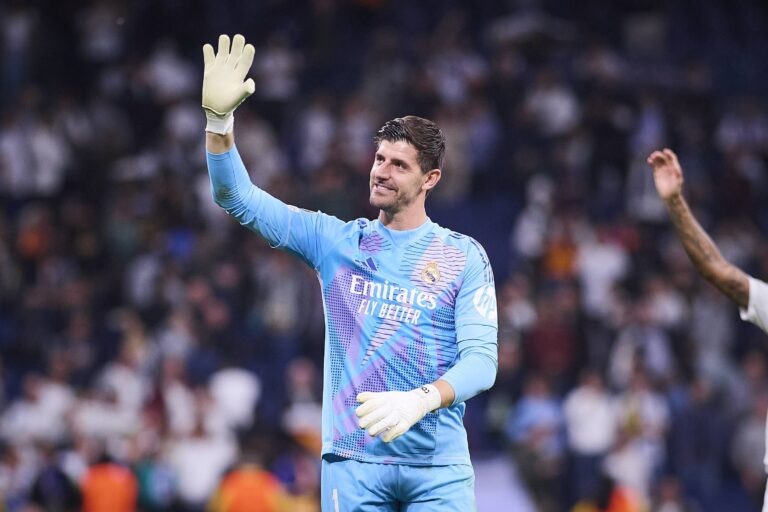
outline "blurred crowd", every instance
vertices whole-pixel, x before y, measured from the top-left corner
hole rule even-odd
[[[540,511],[624,512],[758,511],[764,487],[765,418],[768,407],[768,346],[758,329],[740,322],[737,309],[695,274],[669,223],[644,160],[653,149],[670,146],[680,154],[689,202],[728,260],[758,277],[768,278],[768,113],[764,91],[768,88],[768,6],[760,2],[501,0],[470,2],[427,0],[265,0],[260,2],[143,0],[6,0],[0,4],[0,494],[7,511],[128,510],[236,510],[223,496],[244,492],[268,510],[317,510],[323,314],[316,277],[295,258],[270,248],[213,205],[206,169],[200,91],[203,43],[240,31],[257,49],[252,73],[257,91],[236,113],[237,144],[254,182],[287,202],[349,219],[376,216],[367,203],[367,176],[373,157],[372,135],[386,119],[412,113],[436,120],[449,140],[443,180],[426,205],[433,221],[473,236],[485,246],[495,270],[500,322],[498,379],[493,389],[470,402],[465,419],[474,460],[504,452]]]

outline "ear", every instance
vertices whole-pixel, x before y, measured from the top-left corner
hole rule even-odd
[[[422,186],[422,190],[424,190],[428,193],[435,187],[441,178],[441,169],[432,169],[426,173],[426,177],[424,182]]]

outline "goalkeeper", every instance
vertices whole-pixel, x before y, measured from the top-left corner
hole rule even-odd
[[[207,43],[203,48],[205,66],[202,101],[207,119],[207,161],[215,202],[244,226],[260,234],[271,246],[293,253],[316,271],[321,285],[326,315],[322,431],[322,509],[328,511],[475,511],[474,480],[463,421],[465,401],[492,386],[497,371],[497,327],[495,291],[492,270],[483,248],[474,240],[433,223],[426,215],[425,197],[439,183],[446,139],[434,122],[411,115],[386,122],[375,137],[376,151],[369,178],[370,204],[379,210],[378,219],[344,222],[334,217],[286,205],[252,184],[233,141],[233,110],[255,90],[253,80],[246,79],[255,51],[239,34],[231,40],[223,34],[219,39],[217,54]]]

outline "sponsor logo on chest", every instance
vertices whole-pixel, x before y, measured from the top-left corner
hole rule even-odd
[[[380,318],[416,324],[423,309],[434,310],[437,305],[437,298],[435,294],[397,285],[386,280],[382,283],[373,281],[357,275],[353,275],[350,284],[349,294],[354,295],[360,295],[364,297],[358,308],[358,312],[370,316],[376,316]]]

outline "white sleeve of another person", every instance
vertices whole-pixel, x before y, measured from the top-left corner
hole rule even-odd
[[[740,315],[742,320],[748,321],[756,325],[765,332],[768,333],[768,284],[760,280],[749,276],[749,301],[747,309],[740,309]]]
[[[756,325],[765,332],[768,333],[768,284],[760,280],[749,276],[749,302],[746,310],[740,308],[740,315],[742,320],[748,321]],[[768,512],[768,490],[767,488],[763,511]],[[763,462],[766,467],[766,472],[768,472],[768,451],[767,449]],[[768,448],[768,419],[767,417],[766,440],[766,445]]]

